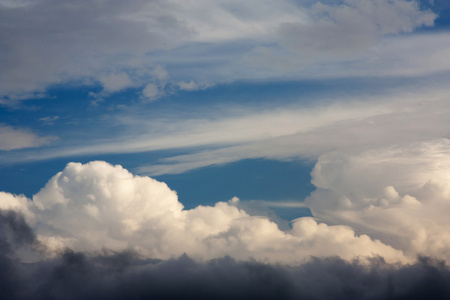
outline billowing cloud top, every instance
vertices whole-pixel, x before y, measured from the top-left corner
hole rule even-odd
[[[60,298],[68,293],[88,299],[99,297],[99,291],[113,298],[130,292],[130,284],[138,289],[132,289],[131,298],[155,294],[178,296],[166,288],[166,277],[186,295],[229,297],[229,292],[222,291],[222,285],[232,285],[235,297],[259,297],[262,288],[265,295],[287,299],[303,296],[319,299],[330,299],[341,293],[376,299],[389,299],[394,296],[427,297],[432,291],[444,300],[450,291],[445,283],[450,276],[444,262],[424,257],[413,263],[418,255],[428,255],[448,261],[448,221],[450,193],[448,172],[449,140],[437,140],[408,149],[389,149],[352,156],[327,155],[320,159],[313,170],[313,182],[317,188],[306,201],[318,218],[304,217],[293,221],[290,229],[282,231],[269,219],[250,215],[238,208],[239,199],[185,210],[174,192],[166,184],[147,177],[135,176],[120,166],[114,166],[102,161],[96,161],[86,164],[70,163],[50,180],[32,199],[0,192],[0,260],[10,272],[2,293],[12,299],[30,296],[35,293]],[[18,267],[16,259],[38,261],[43,254],[46,261]],[[237,278],[252,289],[240,289],[238,283],[230,278]],[[85,282],[83,289],[71,289],[74,282]],[[421,162],[418,169],[407,164],[411,159]],[[311,282],[322,281],[325,275],[326,279],[317,290]],[[147,280],[161,282],[149,288]],[[38,282],[31,276],[40,273]],[[187,284],[197,288],[184,290]],[[268,279],[272,285],[263,287]],[[56,282],[53,273],[61,277]],[[113,284],[119,277],[121,283]]]
[[[307,200],[306,204],[310,206],[317,219],[306,217],[295,220],[290,230],[282,231],[269,219],[250,215],[236,206],[236,199],[228,203],[220,202],[213,206],[201,206],[185,211],[174,192],[165,184],[147,177],[134,176],[123,168],[98,161],[86,164],[70,163],[64,170],[53,177],[42,190],[29,201],[21,197],[2,192],[2,208],[21,211],[34,227],[40,240],[54,250],[67,247],[82,251],[98,251],[104,247],[116,250],[132,249],[148,257],[165,259],[178,256],[184,253],[199,259],[209,259],[229,255],[238,259],[254,259],[271,262],[297,263],[311,256],[337,256],[347,259],[376,255],[381,256],[390,261],[406,261],[420,254],[433,255],[448,261],[447,225],[446,216],[449,211],[448,202],[450,193],[448,182],[448,140],[439,140],[432,143],[420,144],[411,150],[397,149],[365,153],[351,157],[328,154],[320,158],[313,171],[313,182],[317,188]],[[421,162],[410,167],[409,161]]]
[[[320,224],[312,218],[304,218],[294,221],[291,230],[281,231],[276,224],[266,218],[252,216],[234,206],[233,201],[229,203],[220,202],[213,206],[199,206],[190,210],[184,210],[175,192],[169,189],[166,184],[147,177],[134,176],[119,166],[113,166],[104,162],[96,161],[88,164],[70,163],[64,170],[53,177],[41,191],[28,202],[22,198],[3,193],[2,197],[3,209],[12,209],[23,212],[38,234],[38,239],[51,250],[56,251],[67,247],[81,251],[98,251],[104,248],[120,251],[133,250],[147,257],[165,259],[185,254],[201,260],[228,256],[245,260],[252,258],[260,261],[290,263],[298,263],[311,256],[338,256],[347,259],[377,255],[385,257],[389,261],[407,261],[401,250],[397,250],[365,235],[358,235],[349,227],[345,226]]]

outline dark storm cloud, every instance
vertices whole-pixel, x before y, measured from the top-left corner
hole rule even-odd
[[[33,244],[35,240],[34,234],[31,229],[25,221],[23,217],[19,214],[13,211],[0,211],[0,253],[3,255],[15,254],[14,253],[17,249],[24,246]]]
[[[448,299],[450,295],[450,269],[442,262],[429,258],[422,257],[414,264],[404,266],[387,264],[382,258],[373,259],[368,266],[357,261],[347,262],[337,257],[320,259],[314,258],[299,266],[272,265],[249,261],[240,262],[228,257],[217,259],[202,263],[197,262],[186,256],[164,261],[156,260],[142,260],[130,252],[113,253],[107,251],[94,255],[66,250],[56,258],[29,263],[20,262],[12,255],[14,250],[25,245],[32,246],[35,242],[33,233],[22,217],[13,212],[1,212],[0,217],[0,244],[2,245],[0,257],[0,299],[202,299]]]

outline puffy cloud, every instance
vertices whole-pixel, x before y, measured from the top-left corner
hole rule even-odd
[[[312,181],[318,188],[305,202],[311,208],[315,216],[332,224],[346,224],[352,226],[359,233],[367,232],[373,237],[404,251],[410,255],[423,254],[449,259],[450,236],[447,231],[450,225],[447,217],[450,212],[450,151],[450,143],[447,138],[433,141],[379,149],[356,154],[329,153],[320,157],[312,173]]]
[[[30,204],[28,198],[27,198],[23,195],[15,195],[8,193],[4,192],[0,192],[0,210],[9,211],[9,210],[14,211],[23,215],[27,218],[28,222],[30,222],[34,221],[34,215],[30,210],[29,208]]]
[[[264,217],[251,216],[229,203],[219,202],[214,206],[199,206],[190,210],[184,210],[175,192],[169,189],[166,184],[147,177],[134,176],[120,166],[114,166],[98,161],[83,165],[79,163],[69,163],[64,170],[53,177],[42,190],[33,197],[33,201],[28,202],[28,209],[33,211],[35,219],[33,224],[39,241],[54,251],[67,247],[80,251],[98,251],[104,248],[120,251],[129,249],[148,257],[164,259],[185,254],[200,260],[211,259],[228,255],[239,260],[255,259],[259,261],[287,263],[299,263],[311,256],[338,256],[348,260],[358,257],[382,256],[389,261],[406,261],[410,259],[404,256],[402,252],[371,238],[366,235],[358,235],[348,226],[329,226],[308,217],[295,220],[289,230],[283,231],[278,228],[277,224]],[[4,194],[7,200],[13,196]],[[18,198],[22,205],[24,199]],[[10,205],[9,209],[16,208]]]

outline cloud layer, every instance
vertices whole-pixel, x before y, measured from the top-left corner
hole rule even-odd
[[[105,93],[113,93],[128,87],[142,88],[144,95],[155,94],[150,91],[149,84],[156,84],[162,79],[155,75],[161,66],[172,65],[164,80],[182,89],[205,88],[211,85],[208,81],[220,82],[248,78],[283,76],[301,75],[303,67],[320,63],[352,61],[371,47],[378,44],[384,36],[408,32],[423,26],[432,26],[436,15],[430,11],[421,11],[417,2],[400,0],[395,1],[381,0],[364,3],[360,1],[344,1],[339,5],[332,3],[301,4],[290,1],[248,1],[244,3],[233,1],[225,3],[218,1],[144,1],[136,0],[124,2],[113,0],[90,3],[81,0],[75,4],[70,1],[41,0],[20,2],[0,1],[0,11],[3,17],[0,23],[1,41],[7,47],[1,47],[0,58],[0,104],[12,106],[17,105],[17,101],[38,97],[51,85],[69,82],[98,83],[103,87]],[[194,65],[186,73],[186,61]],[[236,50],[223,52],[232,44]],[[208,69],[201,67],[205,62],[209,65]],[[361,60],[368,62],[367,56]]]
[[[353,299],[447,299],[450,295],[450,270],[443,262],[423,257],[413,264],[401,266],[388,264],[379,257],[363,263],[357,260],[349,262],[336,257],[332,258],[313,258],[299,266],[271,265],[253,261],[237,261],[229,257],[220,258],[205,262],[197,262],[184,255],[167,261],[142,259],[132,252],[115,252],[107,251],[93,255],[69,250],[65,250],[56,257],[32,263],[22,264],[16,258],[17,249],[27,247],[39,253],[39,243],[35,240],[32,232],[22,217],[14,212],[0,212],[0,297],[7,299],[138,299],[146,298],[157,299],[231,299]]]

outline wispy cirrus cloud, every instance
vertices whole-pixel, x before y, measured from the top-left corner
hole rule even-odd
[[[10,153],[2,157],[3,162],[38,160],[76,155],[87,155],[111,153],[131,153],[169,149],[178,149],[183,153],[148,163],[142,162],[138,170],[142,174],[152,175],[181,173],[205,166],[223,164],[247,158],[262,158],[286,160],[299,158],[315,159],[331,151],[356,152],[371,148],[375,149],[393,145],[403,145],[446,137],[448,120],[448,89],[437,82],[420,87],[409,87],[404,90],[396,89],[371,95],[362,92],[355,95],[327,100],[323,99],[315,105],[311,104],[307,106],[293,103],[284,107],[270,108],[247,106],[218,107],[196,112],[193,116],[170,114],[165,117],[148,118],[147,112],[117,114],[104,121],[112,123],[123,130],[111,137],[107,135],[101,139],[89,140],[89,136],[83,135],[83,140],[69,146],[48,147],[45,152],[31,151],[24,153]]]

